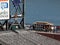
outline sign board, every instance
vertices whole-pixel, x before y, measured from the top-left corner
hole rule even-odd
[[[9,0],[0,0],[0,20],[4,19],[2,20],[6,19],[9,19]]]

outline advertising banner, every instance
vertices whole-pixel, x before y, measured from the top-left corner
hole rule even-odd
[[[0,20],[4,19],[2,20],[6,19],[9,19],[9,0],[0,0]]]

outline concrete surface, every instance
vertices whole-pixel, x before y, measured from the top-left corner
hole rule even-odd
[[[5,45],[60,45],[60,41],[55,40],[48,37],[43,36],[36,33],[34,32],[36,31],[31,31],[21,30],[17,30],[18,34],[11,31],[8,31],[0,32],[0,44]]]

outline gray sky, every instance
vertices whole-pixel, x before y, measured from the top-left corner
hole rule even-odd
[[[25,9],[25,22],[28,23],[32,23],[36,21],[46,21],[51,22],[58,25],[60,24],[60,0],[26,0]]]

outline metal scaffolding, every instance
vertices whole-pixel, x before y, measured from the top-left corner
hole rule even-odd
[[[12,25],[15,24],[17,22],[20,27],[20,29],[24,29],[24,0],[10,0],[10,2],[8,2],[13,4],[9,4],[10,7],[10,11],[9,12],[10,13],[10,19],[7,20],[4,20],[5,21],[2,26],[6,25],[6,30],[10,29]],[[10,26],[9,25],[8,23],[9,23],[9,21],[11,19],[14,18],[14,22]],[[21,19],[21,21],[19,20],[19,22],[17,21],[18,20],[17,18],[20,18]],[[12,6],[14,7],[11,9]],[[15,11],[13,12],[13,10]],[[12,13],[14,13],[12,14]],[[19,12],[19,13],[18,12]],[[9,27],[8,27],[9,26]]]

